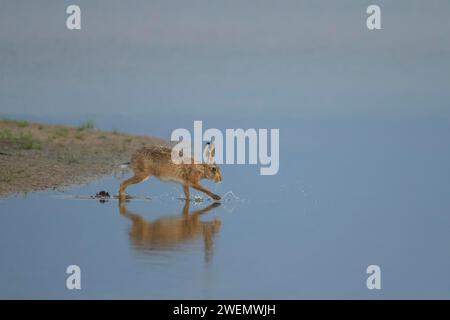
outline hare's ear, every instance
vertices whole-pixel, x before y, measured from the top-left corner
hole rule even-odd
[[[209,142],[207,142],[205,146],[203,156],[204,154],[204,160],[205,160],[207,164],[213,164],[215,161],[215,146],[213,143]]]

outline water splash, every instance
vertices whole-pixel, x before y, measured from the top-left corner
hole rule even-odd
[[[241,198],[234,194],[233,191],[229,190],[231,191],[226,192],[223,197],[223,201],[241,201]]]

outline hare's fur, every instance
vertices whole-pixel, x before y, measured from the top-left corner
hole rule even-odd
[[[151,145],[153,146],[143,147],[136,151],[131,159],[130,165],[135,175],[121,183],[119,193],[120,197],[124,197],[128,186],[142,182],[153,176],[162,181],[170,181],[180,183],[183,187],[184,192],[186,199],[190,198],[189,188],[191,187],[207,194],[215,200],[220,200],[221,197],[213,193],[200,185],[200,180],[207,179],[217,182],[223,181],[220,169],[214,162],[214,146],[206,145],[210,148],[209,153],[212,158],[208,159],[207,163],[201,163],[195,162],[193,158],[191,163],[187,163],[177,164],[173,162],[171,157],[172,151],[170,147],[159,145]]]

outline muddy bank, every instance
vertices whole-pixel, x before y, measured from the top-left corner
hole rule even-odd
[[[121,164],[129,161],[133,152],[141,146],[152,144],[166,144],[164,140],[154,137],[138,136],[115,132],[110,132],[95,130],[93,122],[86,122],[77,127],[62,126],[33,123],[22,121],[0,120],[0,196],[5,197],[16,193],[59,188],[73,184],[81,183],[110,174],[119,169]]]

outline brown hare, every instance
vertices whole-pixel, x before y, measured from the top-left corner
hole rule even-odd
[[[168,181],[180,183],[183,187],[186,200],[190,199],[190,193],[189,188],[192,187],[208,195],[215,200],[220,200],[221,197],[213,193],[200,185],[201,180],[206,179],[212,180],[216,183],[222,181],[222,175],[220,169],[215,163],[214,157],[215,151],[213,144],[207,143],[204,150],[206,158],[206,163],[198,163],[192,156],[191,163],[182,163],[178,164],[172,161],[171,155],[172,153],[172,148],[167,146],[155,145],[141,148],[135,152],[131,159],[130,165],[134,173],[134,176],[122,182],[120,186],[119,195],[121,199],[126,196],[125,191],[128,186],[142,182],[153,176],[162,181]]]

